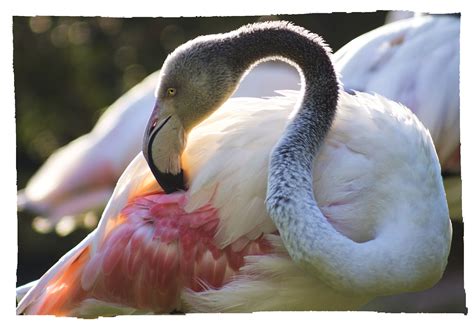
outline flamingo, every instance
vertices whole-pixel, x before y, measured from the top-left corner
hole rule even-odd
[[[460,217],[459,82],[459,19],[452,17],[425,16],[417,17],[381,27],[354,40],[334,54],[333,60],[337,68],[342,74],[342,81],[346,89],[377,93],[408,106],[430,131],[440,158],[443,172],[449,172],[454,177],[448,177],[447,192],[451,218]],[[140,138],[130,138],[131,134],[139,136],[144,129],[155,99],[154,90],[160,71],[156,71],[110,106],[90,133],[61,148],[52,155],[28,183],[25,189],[19,192],[18,200],[19,206],[39,214],[48,220],[34,220],[35,226],[43,226],[40,231],[49,231],[63,218],[69,218],[104,206],[111,194],[116,181],[127,165],[140,150]],[[276,95],[273,90],[299,90],[299,75],[293,68],[277,62],[268,62],[260,64],[244,79],[233,97],[259,97]],[[431,95],[434,88],[436,99]]]
[[[250,24],[228,33],[199,37],[180,46],[165,60],[158,83],[157,101],[145,131],[143,150],[129,165],[120,179],[96,229],[78,245],[60,259],[28,292],[19,303],[16,313],[88,316],[138,313],[250,311],[273,310],[334,310],[355,309],[378,295],[387,295],[429,288],[439,280],[445,268],[451,240],[451,228],[438,159],[429,132],[408,108],[380,96],[361,93],[350,95],[341,89],[330,58],[330,50],[319,36],[286,21]],[[303,85],[303,93],[287,91],[273,98],[229,98],[246,72],[261,62],[272,59],[284,60],[298,69]]]

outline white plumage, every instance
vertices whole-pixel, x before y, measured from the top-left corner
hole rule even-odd
[[[390,293],[413,291],[428,288],[439,280],[446,264],[451,238],[451,227],[437,157],[429,133],[407,108],[376,95],[358,94],[354,96],[342,93],[335,123],[314,163],[313,180],[316,200],[327,219],[336,230],[354,241],[363,243],[372,254],[359,264],[362,269],[368,267],[378,259],[387,259],[384,268],[386,275],[379,288]],[[219,210],[220,224],[216,242],[223,246],[240,239],[252,239],[264,232],[278,250],[274,255],[247,257],[241,274],[232,282],[219,289],[213,289],[197,293],[187,290],[181,291],[182,311],[207,311],[310,310],[335,310],[356,309],[377,295],[361,291],[355,294],[338,291],[319,278],[304,271],[291,260],[277,235],[269,234],[277,231],[264,207],[269,154],[291,117],[298,92],[285,92],[283,96],[268,99],[242,98],[229,99],[224,105],[190,133],[183,159],[183,169],[187,172],[190,184],[188,210],[191,211],[209,202]],[[118,223],[116,217],[131,195],[140,189],[147,192],[160,189],[154,184],[144,190],[144,186],[154,179],[143,157],[140,153],[123,173],[96,230],[52,268],[18,306],[19,313],[30,306],[55,274],[70,264],[85,247],[91,246],[92,252],[97,252],[108,229]],[[90,308],[85,305],[74,315],[84,315],[96,309],[94,301]],[[119,305],[114,309],[110,303],[112,313],[124,313]]]

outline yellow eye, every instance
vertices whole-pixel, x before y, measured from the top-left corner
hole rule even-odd
[[[170,96],[174,96],[176,93],[176,89],[174,88],[168,88],[167,91],[167,95]]]

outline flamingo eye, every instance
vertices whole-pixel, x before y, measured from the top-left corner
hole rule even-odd
[[[157,120],[156,118],[153,122],[151,127],[154,128],[155,128],[157,124]]]
[[[168,88],[166,93],[167,93],[168,96],[174,96],[176,93],[176,89],[174,88]]]

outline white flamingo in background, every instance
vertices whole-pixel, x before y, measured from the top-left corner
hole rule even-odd
[[[131,135],[140,135],[154,100],[153,90],[156,84],[159,71],[152,74],[112,104],[100,118],[93,130],[89,133],[77,139],[53,153],[39,170],[30,180],[25,189],[19,192],[18,199],[19,207],[35,212],[50,220],[50,228],[64,217],[77,215],[89,210],[102,207],[110,197],[113,186],[124,169],[137,153],[141,143],[139,138],[130,138]]]
[[[409,107],[429,130],[437,147],[443,171],[459,172],[459,19],[451,17],[422,16],[409,19],[381,27],[354,40],[337,52],[332,59],[342,75],[342,82],[347,90],[375,92]],[[127,165],[139,151],[141,142],[140,133],[144,130],[154,99],[155,82],[158,75],[157,71],[123,96],[107,110],[91,133],[58,150],[33,177],[18,198],[22,206],[36,211],[52,221],[47,225],[51,227],[61,218],[78,214],[103,205],[110,196],[116,181]],[[264,63],[255,68],[244,80],[234,96],[273,96],[273,90],[300,89],[297,71],[280,63]],[[460,178],[456,176],[454,184],[450,184],[447,191],[452,217],[460,217]]]
[[[85,316],[178,311],[228,311],[354,309],[376,296],[426,289],[436,283],[444,271],[450,246],[451,228],[438,159],[429,132],[407,108],[379,96],[364,94],[350,95],[341,90],[327,48],[317,35],[285,22],[273,22],[250,25],[228,33],[200,37],[177,48],[165,61],[157,91],[157,102],[145,131],[143,150],[132,162],[121,177],[96,230],[52,267],[25,296],[18,306],[17,313]],[[275,58],[287,60],[299,69],[303,84],[302,97],[296,92],[285,92],[283,96],[270,98],[230,98],[245,72],[261,61]]]

